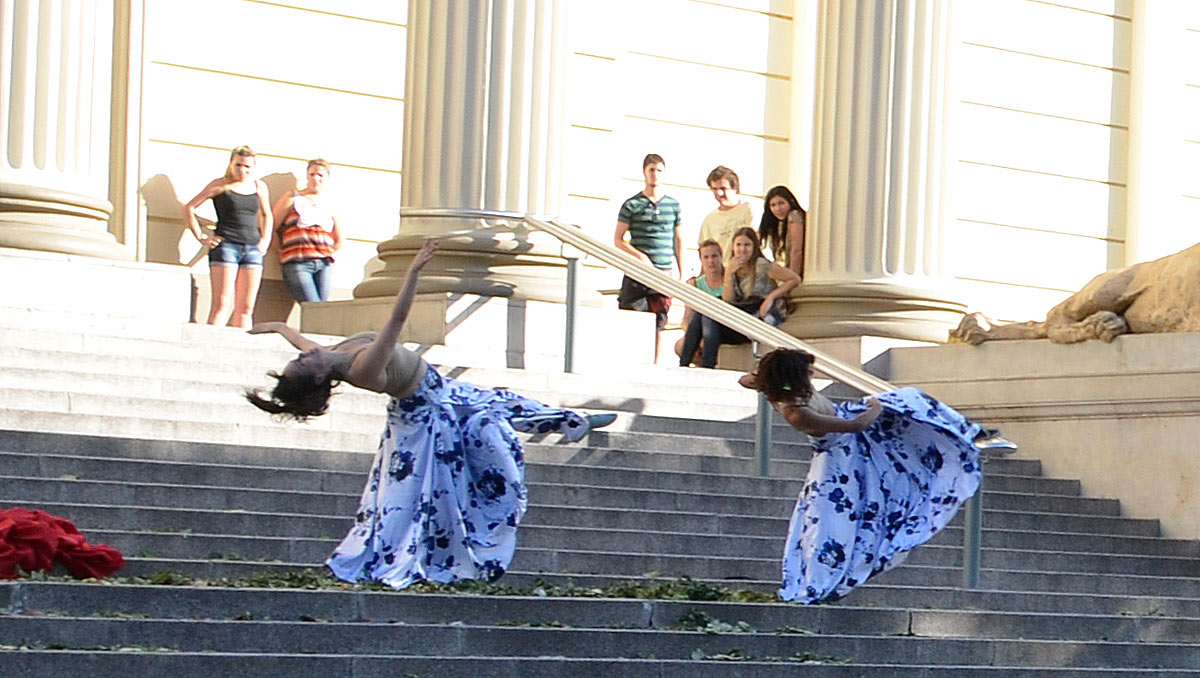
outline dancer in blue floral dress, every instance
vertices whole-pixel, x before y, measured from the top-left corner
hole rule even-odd
[[[1012,450],[1013,445],[915,388],[903,388],[862,401],[835,405],[812,388],[811,379],[814,357],[803,351],[779,349],[762,358],[755,372],[742,376],[741,385],[761,391],[791,426],[819,438],[808,474],[793,515],[784,552],[781,598],[806,603],[838,599],[871,577],[901,564],[908,552],[922,544],[950,522],[959,506],[977,491],[981,477],[977,439],[990,438],[989,446]]]
[[[416,255],[398,295],[391,317],[379,332],[359,334],[331,347],[322,347],[279,322],[256,325],[250,333],[278,332],[303,353],[278,373],[270,373],[278,381],[268,397],[257,391],[246,393],[251,403],[266,411],[302,420],[325,413],[333,386],[342,381],[372,391],[390,394],[387,423],[361,499],[355,524],[326,563],[335,576],[347,581],[375,580],[401,589],[420,579],[443,582],[464,578],[494,580],[504,573],[514,554],[517,527],[526,509],[523,450],[516,432],[561,433],[566,440],[577,441],[592,429],[612,423],[615,414],[581,415],[503,390],[484,389],[444,377],[416,355],[396,343],[415,296],[419,272],[437,251],[437,243],[429,240]]]

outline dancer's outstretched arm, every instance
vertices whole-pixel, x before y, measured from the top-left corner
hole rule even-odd
[[[391,358],[396,344],[413,303],[417,289],[420,270],[431,260],[438,247],[437,241],[431,239],[426,241],[412,261],[405,280],[400,289],[391,315],[372,342],[355,357],[347,375],[347,380],[354,385],[373,390],[382,390],[386,385],[385,368]]]
[[[306,351],[316,348],[320,348],[321,345],[305,337],[293,328],[282,322],[276,321],[272,322],[257,323],[247,332],[250,334],[257,334],[276,333],[283,337],[297,349],[301,351]]]

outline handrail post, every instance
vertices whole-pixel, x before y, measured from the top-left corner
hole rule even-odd
[[[980,484],[976,492],[965,504],[963,525],[964,535],[962,584],[963,589],[978,589],[980,584],[982,525],[984,479],[981,475]]]
[[[565,323],[564,372],[569,373],[574,371],[575,339],[578,308],[578,283],[579,259],[575,257],[567,257],[566,302],[565,307]]]
[[[770,450],[772,442],[772,407],[764,394],[758,391],[757,396],[758,402],[755,425],[756,426],[755,447],[758,464],[758,472],[760,477],[768,477],[770,473]]]
[[[757,407],[755,419],[755,450],[758,463],[758,475],[767,478],[770,474],[770,450],[772,443],[772,407],[764,394],[760,391],[756,391],[757,399]],[[757,359],[762,357],[759,342],[752,342],[752,354]]]

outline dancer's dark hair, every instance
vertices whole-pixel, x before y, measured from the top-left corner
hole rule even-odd
[[[292,375],[282,374],[272,371],[267,374],[276,380],[276,384],[267,397],[262,389],[247,389],[244,394],[247,400],[257,408],[272,414],[302,422],[310,418],[322,415],[327,412],[333,389],[340,382],[334,379],[331,374],[319,375],[307,371]]]
[[[793,193],[786,186],[780,185],[771,188],[767,193],[764,199],[764,207],[758,231],[759,238],[762,244],[770,247],[776,259],[785,248],[785,243],[788,233],[788,225],[786,219],[782,220],[776,218],[769,208],[771,200],[775,197],[782,197],[790,206],[789,212],[798,211],[802,218],[806,218],[806,212],[799,204]]]
[[[807,352],[793,349],[779,348],[761,358],[756,369],[759,389],[769,401],[807,403],[813,392],[810,371],[815,362],[814,357]]]

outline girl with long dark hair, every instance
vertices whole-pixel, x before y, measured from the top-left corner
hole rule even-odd
[[[807,477],[793,513],[783,557],[781,598],[808,603],[841,598],[873,576],[899,565],[911,550],[924,543],[951,521],[959,506],[977,491],[981,479],[980,450],[1012,451],[1016,446],[913,387],[906,387],[860,401],[834,404],[812,388],[813,356],[805,351],[778,349],[761,358],[755,371],[741,376],[739,384],[761,392],[790,425],[817,438]]]
[[[764,199],[764,210],[760,222],[758,234],[761,243],[770,249],[775,262],[795,272],[803,281],[806,231],[806,212],[799,204],[792,192],[786,186],[780,185],[770,188]]]

